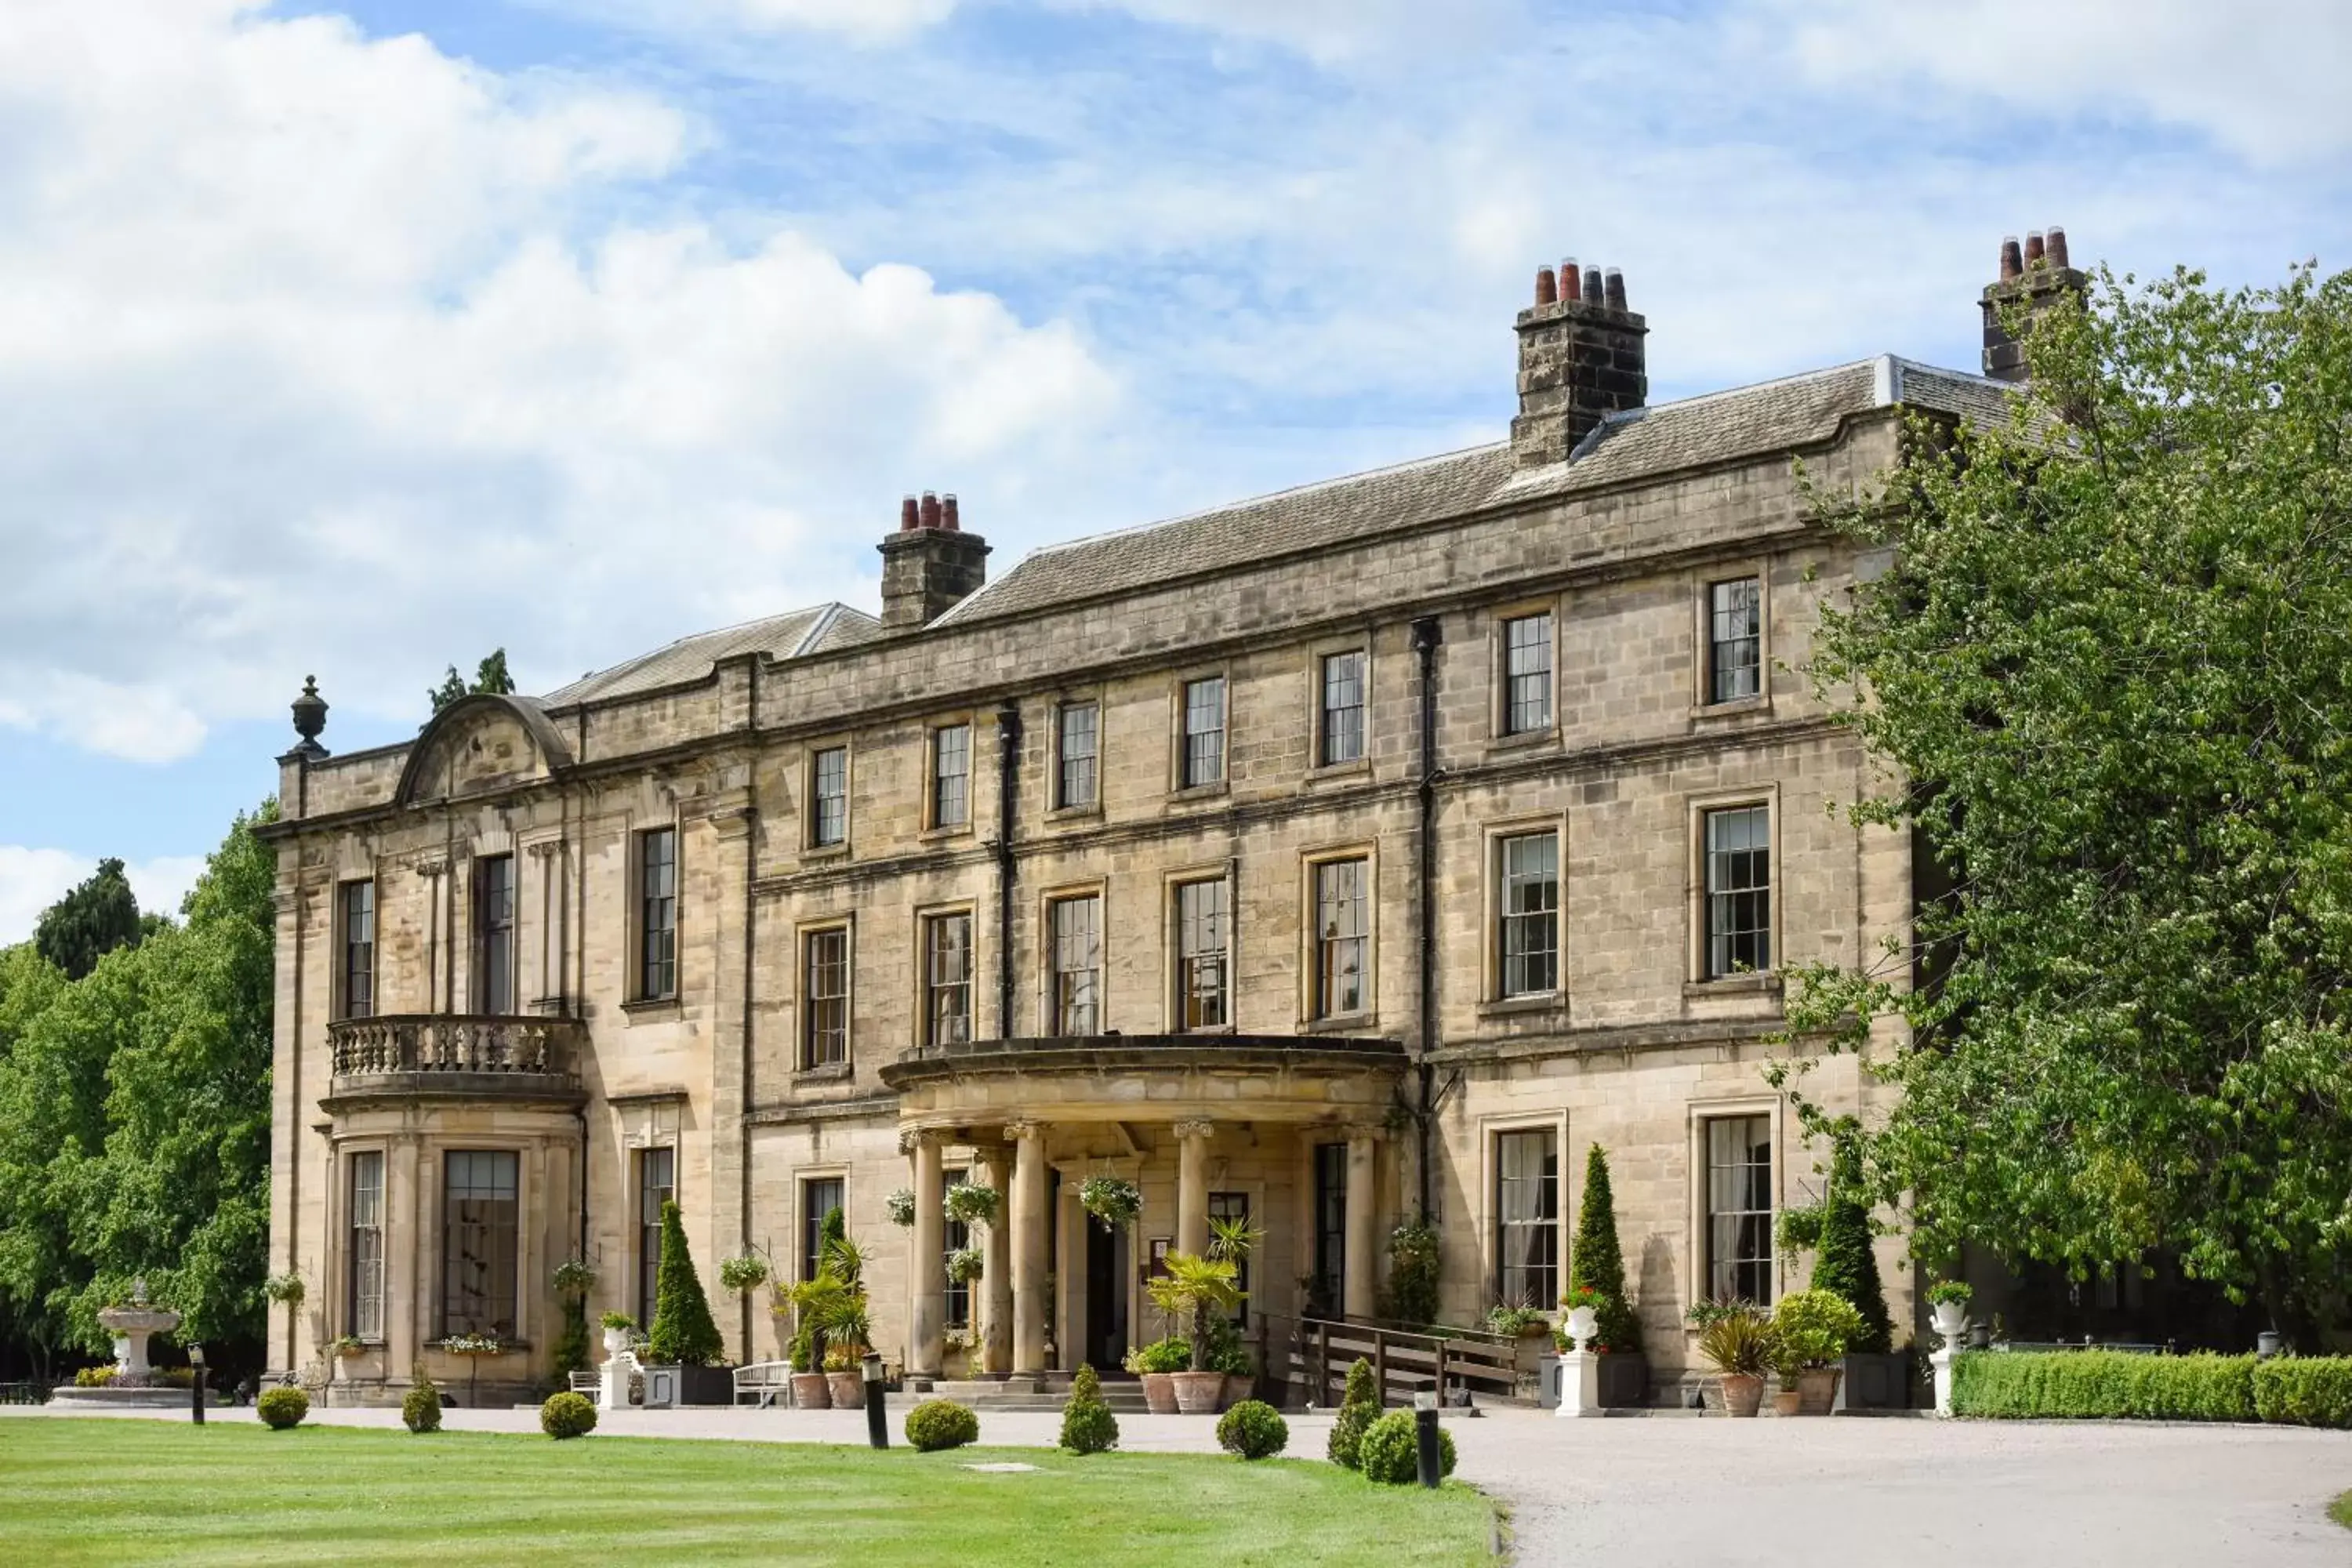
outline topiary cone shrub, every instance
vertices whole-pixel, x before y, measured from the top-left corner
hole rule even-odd
[[[1616,1353],[1638,1353],[1643,1349],[1640,1318],[1626,1300],[1622,1256],[1619,1241],[1608,1163],[1604,1149],[1596,1142],[1590,1146],[1579,1219],[1570,1262],[1569,1287],[1588,1287],[1601,1299],[1596,1310],[1596,1337],[1600,1346]]]
[[[309,1414],[310,1401],[302,1389],[291,1387],[278,1387],[265,1392],[257,1398],[256,1407],[257,1415],[267,1426],[277,1430],[290,1429],[299,1425]]]
[[[1360,1445],[1365,1433],[1381,1414],[1373,1370],[1369,1360],[1360,1357],[1349,1370],[1339,1413],[1328,1436],[1327,1453],[1332,1462],[1352,1469],[1358,1468]]]
[[[1848,1349],[1858,1353],[1884,1354],[1892,1347],[1892,1326],[1873,1244],[1869,1203],[1864,1194],[1861,1152],[1851,1131],[1839,1134],[1833,1152],[1830,1194],[1822,1215],[1821,1240],[1811,1280],[1812,1289],[1831,1291],[1853,1306],[1863,1320],[1864,1332]]]
[[[412,1384],[404,1395],[401,1408],[404,1424],[412,1434],[437,1433],[442,1424],[442,1411],[439,1390],[426,1373],[421,1360],[414,1366]]]
[[[1099,1379],[1091,1363],[1082,1364],[1073,1381],[1071,1396],[1065,1407],[1058,1446],[1075,1454],[1092,1454],[1114,1448],[1118,1441],[1118,1426],[1114,1414],[1101,1398]]]
[[[1361,1472],[1370,1480],[1386,1485],[1410,1485],[1418,1479],[1418,1444],[1414,1412],[1399,1410],[1381,1416],[1365,1431],[1360,1448]],[[1441,1477],[1451,1475],[1456,1465],[1456,1450],[1451,1435],[1441,1427],[1438,1434]]]
[[[1261,1459],[1278,1454],[1287,1446],[1287,1428],[1286,1421],[1270,1405],[1253,1399],[1236,1404],[1221,1417],[1215,1433],[1220,1447],[1246,1460]]]
[[[655,1318],[648,1331],[646,1360],[651,1364],[709,1365],[724,1361],[724,1345],[692,1261],[677,1204],[673,1201],[664,1203]]]
[[[576,1393],[563,1392],[551,1396],[541,1407],[541,1425],[544,1433],[551,1438],[562,1440],[581,1436],[592,1432],[597,1424],[598,1413],[593,1404],[583,1395]]]
[[[919,1451],[929,1452],[951,1448],[978,1441],[980,1424],[975,1411],[952,1400],[936,1399],[919,1404],[906,1415],[905,1433],[908,1443]]]

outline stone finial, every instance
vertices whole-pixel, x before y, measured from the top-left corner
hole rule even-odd
[[[315,676],[308,676],[301,692],[291,705],[292,723],[299,738],[284,761],[324,759],[329,753],[317,739],[325,726],[329,705],[319,693]]]
[[[133,1305],[142,1307],[148,1304],[149,1300],[147,1284],[142,1275],[134,1279],[131,1294],[131,1300]]]

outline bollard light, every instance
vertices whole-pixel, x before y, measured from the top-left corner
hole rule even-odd
[[[188,1348],[191,1369],[192,1420],[196,1426],[205,1424],[205,1385],[206,1371],[204,1351],[200,1343],[192,1343]]]
[[[886,1405],[885,1367],[883,1359],[878,1353],[870,1352],[863,1358],[862,1370],[866,1394],[866,1406],[870,1447],[877,1450],[884,1450],[889,1447]]]
[[[1439,1436],[1439,1394],[1433,1386],[1415,1391],[1413,1397],[1418,1480],[1423,1488],[1434,1489],[1440,1486],[1442,1479]]]

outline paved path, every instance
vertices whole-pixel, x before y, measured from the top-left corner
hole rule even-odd
[[[1520,1564],[1788,1565],[1800,1568],[1881,1563],[1923,1568],[2050,1563],[2070,1568],[2252,1568],[2352,1565],[2352,1534],[2325,1517],[2326,1500],[2352,1487],[2352,1435],[2269,1427],[1952,1422],[1908,1419],[1733,1420],[1670,1416],[1567,1423],[1532,1413],[1507,1411],[1447,1424],[1461,1450],[1461,1476],[1488,1489],[1509,1507]],[[599,1434],[863,1444],[863,1413],[713,1410],[605,1413]],[[1149,1451],[1214,1451],[1213,1423],[1192,1416],[1121,1416],[1122,1448]],[[1050,1446],[1059,1428],[1054,1413],[984,1413],[982,1440],[993,1446]],[[536,1410],[449,1410],[451,1428],[536,1432]],[[1292,1454],[1320,1457],[1329,1417],[1291,1416]],[[314,1410],[311,1420],[357,1426],[396,1426],[395,1410]],[[892,1440],[901,1441],[903,1405],[893,1405]],[[252,1420],[243,1410],[213,1412],[212,1420]],[[47,1412],[0,1408],[0,1415],[38,1418]]]

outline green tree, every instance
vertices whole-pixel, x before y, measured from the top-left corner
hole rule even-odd
[[[139,942],[144,933],[138,906],[121,858],[102,859],[94,873],[40,915],[33,942],[38,952],[73,981],[88,975],[107,952]]]
[[[1851,1127],[1836,1135],[1832,1153],[1830,1189],[1822,1213],[1820,1242],[1811,1276],[1811,1289],[1832,1292],[1856,1308],[1864,1330],[1849,1348],[1859,1353],[1884,1354],[1892,1347],[1892,1326],[1877,1265],[1860,1148]]]
[[[647,1331],[647,1359],[653,1363],[716,1364],[724,1359],[725,1348],[691,1258],[678,1206],[674,1201],[663,1204],[655,1318]]]
[[[1893,945],[1872,969],[1801,973],[1788,1020],[1808,1049],[1859,1050],[1902,1095],[1863,1147],[1879,1200],[1909,1193],[1916,1247],[1934,1258],[1969,1241],[2084,1274],[2163,1247],[2310,1345],[2318,1318],[2337,1311],[2352,1227],[2352,275],[2299,268],[2277,288],[2223,292],[2187,271],[2146,286],[2102,274],[2087,309],[2065,302],[2042,314],[2026,343],[2034,380],[2006,423],[1947,430],[1916,421],[1885,494],[1819,500],[1820,516],[1862,546],[1891,546],[1889,566],[1824,613],[1812,672],[1883,767],[1886,787],[1857,808],[1860,820],[1906,832],[1950,882],[1916,922],[1916,950]]]
[[[479,661],[475,677],[470,683],[461,677],[454,665],[447,667],[443,682],[427,691],[431,712],[436,715],[457,700],[473,694],[510,694],[516,690],[516,685],[508,668],[505,652],[502,647],[494,650]]]
[[[1603,1303],[1596,1311],[1598,1342],[1612,1352],[1637,1353],[1643,1348],[1640,1317],[1626,1300],[1622,1258],[1613,1205],[1613,1194],[1605,1152],[1597,1142],[1590,1145],[1582,1195],[1570,1262],[1569,1287],[1588,1287],[1599,1294]]]

